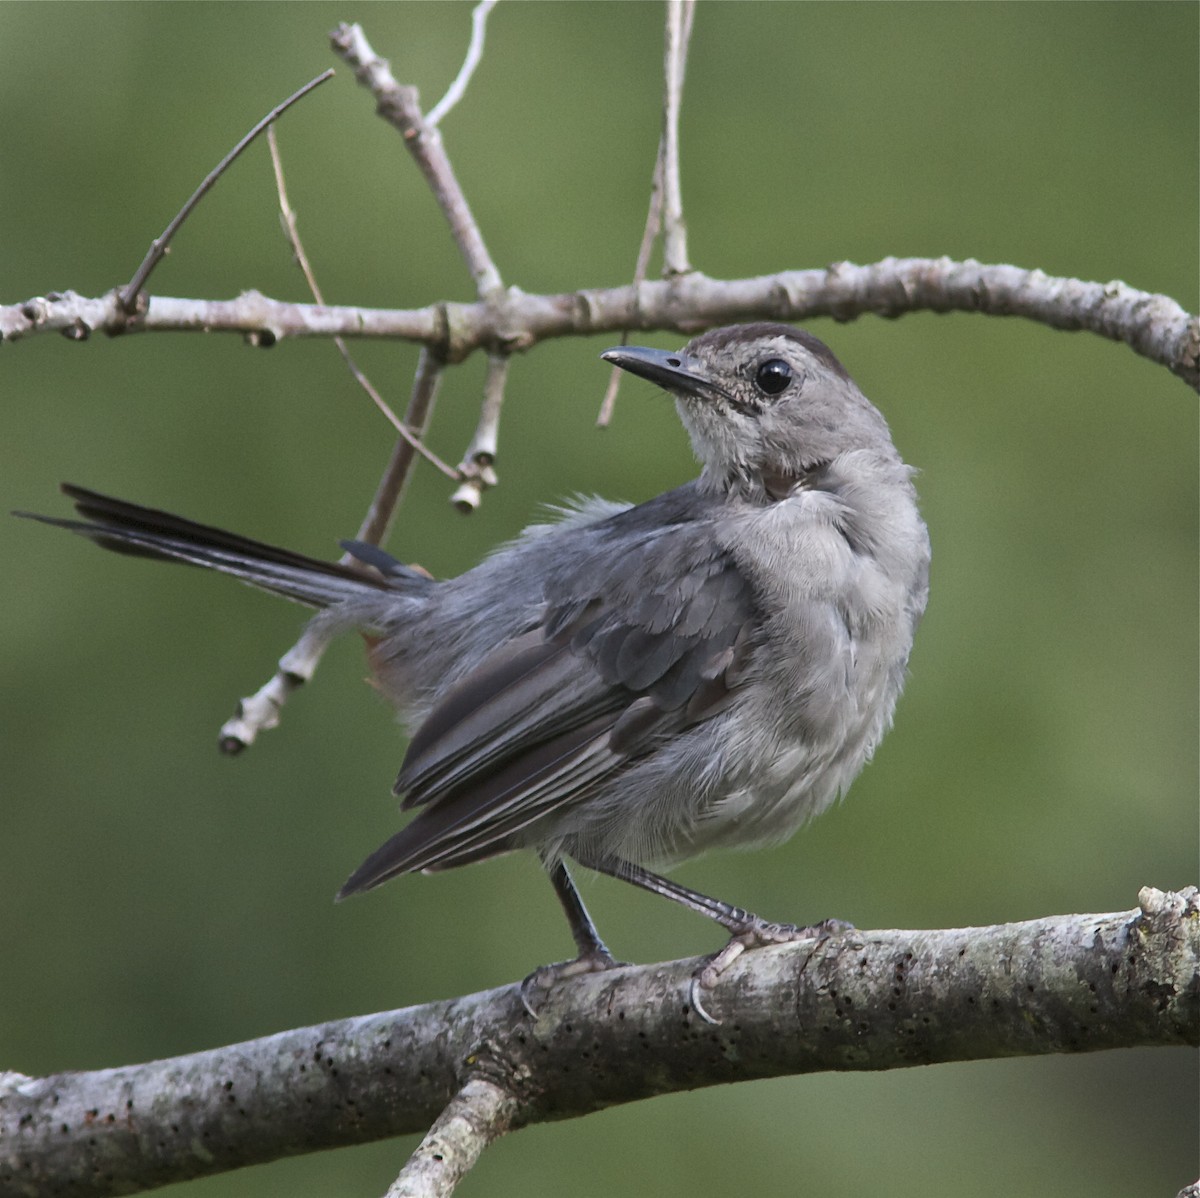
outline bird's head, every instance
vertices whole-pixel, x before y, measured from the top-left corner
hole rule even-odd
[[[894,465],[907,477],[881,413],[865,398],[830,349],[812,334],[783,324],[759,323],[716,328],[700,335],[676,352],[625,346],[604,351],[603,359],[659,385],[675,397],[677,408],[703,468],[706,485],[772,500],[782,498],[844,455],[857,450],[874,459],[876,468]]]

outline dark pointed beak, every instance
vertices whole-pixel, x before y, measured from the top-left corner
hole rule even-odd
[[[628,372],[648,380],[671,392],[703,396],[726,393],[709,376],[702,363],[695,356],[676,351],[667,351],[643,347],[620,346],[606,350],[600,355],[602,359]]]

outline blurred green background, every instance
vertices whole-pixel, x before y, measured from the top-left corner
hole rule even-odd
[[[358,646],[340,644],[276,730],[236,762],[215,752],[216,731],[237,698],[262,683],[301,625],[300,611],[198,573],[115,559],[48,529],[0,519],[0,732],[4,771],[0,850],[0,1067],[34,1073],[122,1064],[506,983],[570,949],[560,912],[532,860],[516,857],[433,878],[409,878],[341,907],[330,900],[347,873],[397,825],[390,786],[404,748],[387,710],[364,686]],[[1139,886],[1180,887],[1197,881],[1197,404],[1184,384],[1120,345],[1014,320],[916,314],[896,321],[813,322],[889,419],[901,450],[914,465],[935,548],[932,598],[895,728],[847,802],[776,852],[691,862],[680,879],[780,919],[848,918],[862,927],[955,926],[1133,907]],[[1197,308],[1197,12],[1193,4],[704,4],[697,11],[683,122],[683,186],[694,263],[724,277],[895,255],[970,256],[1163,292]],[[1196,1175],[1196,1055],[1179,1049],[789,1079],[674,1096],[512,1136],[488,1154],[463,1194],[804,1194],[1145,1196],[1172,1193]],[[146,247],[212,164],[262,113],[330,63],[326,32],[355,18],[430,107],[458,69],[470,24],[468,4],[9,4],[0,5],[0,302],[67,288],[94,295],[129,278]],[[0,507],[64,512],[55,484],[69,479],[323,555],[354,530],[392,439],[325,342],[252,350],[233,337],[166,335],[71,343],[50,335],[3,347]],[[633,269],[659,126],[662,9],[656,3],[500,4],[482,67],[443,135],[505,281],[531,291],[622,284]],[[469,520],[450,511],[444,479],[419,471],[391,548],[441,574],[460,572],[554,498],[580,490],[640,501],[691,476],[694,465],[669,405],[627,384],[611,430],[594,430],[610,338],[547,344],[513,365],[498,466],[504,483]],[[320,281],[332,302],[401,306],[472,297],[464,269],[400,141],[344,69],[279,128],[293,202]],[[282,298],[307,298],[279,229],[268,155],[260,144],[224,178],[185,228],[152,283],[157,294],[226,298],[250,286]],[[379,1194],[415,1140],[266,1165],[178,1190],[195,1198]],[[720,939],[704,922],[608,880],[585,880],[585,894],[616,953],[641,962],[714,950]],[[482,366],[472,361],[446,379],[431,444],[457,462],[474,424]],[[417,353],[410,346],[374,344],[356,351],[379,385],[402,405]]]

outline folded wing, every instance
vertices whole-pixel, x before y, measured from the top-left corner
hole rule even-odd
[[[444,691],[412,741],[396,784],[405,808],[419,809],[415,818],[357,869],[341,891],[342,896],[370,888],[402,872],[451,868],[538,840],[534,827],[613,784],[623,769],[686,728],[713,716],[729,704],[754,641],[755,611],[751,589],[731,558],[714,544],[703,526],[676,524],[635,537],[617,537],[618,553],[600,531],[570,567],[551,573],[537,624],[494,650]]]

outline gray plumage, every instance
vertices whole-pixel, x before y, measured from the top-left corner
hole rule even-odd
[[[535,526],[457,579],[435,582],[371,547],[347,544],[358,561],[350,566],[323,563],[161,513],[66,487],[85,522],[52,520],[111,548],[214,568],[323,610],[315,619],[366,631],[377,681],[413,731],[395,789],[415,816],[354,873],[342,894],[368,889],[399,873],[450,868],[519,848],[534,848],[551,869],[582,954],[604,948],[583,914],[573,916],[564,857],[621,876],[712,915],[737,935],[754,917],[659,879],[643,866],[681,860],[713,847],[749,847],[781,841],[845,792],[889,725],[927,593],[929,547],[911,479],[882,418],[820,340],[785,325],[756,324],[709,331],[675,354],[621,347],[604,357],[669,389],[703,468],[699,478],[636,507],[589,500],[555,523]]]

